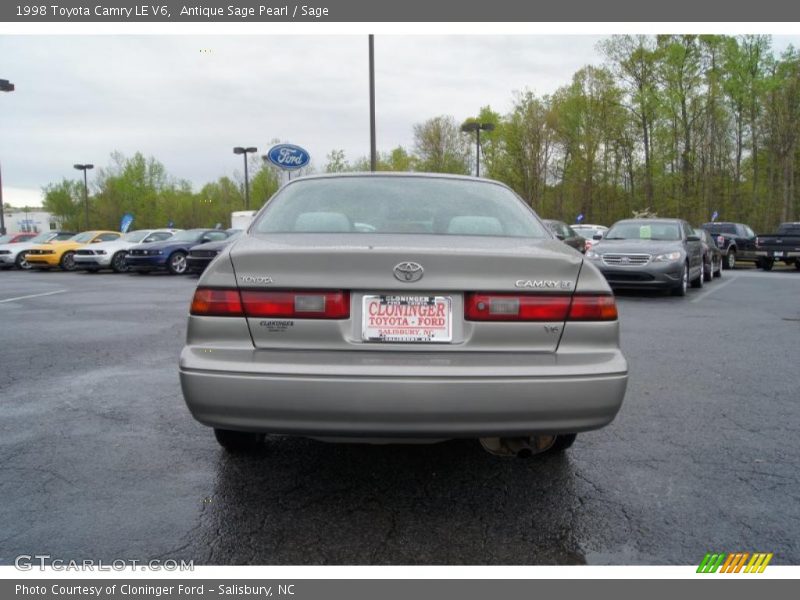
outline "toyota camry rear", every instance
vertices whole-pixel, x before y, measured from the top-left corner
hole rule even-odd
[[[502,184],[482,179],[436,175],[356,174],[300,178],[284,186],[256,216],[247,234],[221,253],[200,279],[191,305],[186,344],[179,362],[184,397],[195,419],[214,428],[218,441],[229,450],[251,449],[267,434],[299,435],[334,441],[415,442],[464,437],[479,438],[489,451],[503,456],[567,448],[579,432],[599,428],[611,422],[621,406],[627,383],[627,365],[619,347],[619,325],[614,297],[602,274],[576,251],[561,243],[518,196]]]

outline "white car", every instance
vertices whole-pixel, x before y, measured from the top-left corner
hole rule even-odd
[[[48,243],[54,241],[64,241],[74,236],[76,232],[54,231],[50,231],[41,233],[27,241],[0,245],[0,268],[5,269],[15,268],[22,269],[30,269],[30,265],[25,261],[25,252],[38,245]]]
[[[143,243],[150,243],[170,239],[179,229],[157,229],[153,230],[147,229],[128,232],[116,240],[88,245],[77,250],[74,256],[75,269],[91,272],[96,272],[102,269],[110,269],[118,273],[127,271],[128,267],[125,259],[128,251],[131,247]]]

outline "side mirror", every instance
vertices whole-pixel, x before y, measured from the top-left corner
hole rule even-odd
[[[599,233],[593,235],[593,240],[594,240],[598,241],[603,239],[603,234]]]
[[[563,234],[557,233],[556,234],[557,239],[561,240],[562,242],[565,238],[565,236]]]
[[[697,242],[701,241],[699,236],[693,235],[689,235],[691,236],[687,236],[687,241],[690,242]]]

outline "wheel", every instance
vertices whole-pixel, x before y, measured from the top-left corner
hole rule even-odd
[[[688,264],[684,264],[684,267],[680,283],[677,287],[672,289],[672,294],[679,297],[686,296],[688,290],[689,282],[689,269]]]
[[[123,251],[119,251],[113,255],[111,262],[111,266],[114,272],[119,273],[127,272],[129,270],[125,258],[127,253]]]
[[[736,262],[736,251],[734,248],[730,248],[727,254],[724,258],[723,268],[728,269],[734,269]]]
[[[576,439],[577,435],[576,433],[571,433],[569,434],[561,434],[557,435],[554,443],[548,450],[548,452],[562,452],[566,450],[571,447],[574,443]]]
[[[704,274],[704,268],[705,267],[701,266],[701,270],[696,279],[692,280],[691,285],[694,288],[703,288],[705,279]]]
[[[715,270],[713,272],[714,276],[718,278],[722,277],[722,259],[721,255],[716,264]]]
[[[774,259],[769,258],[765,258],[761,260],[760,264],[761,268],[765,271],[770,271],[773,269],[774,263]]]
[[[177,275],[185,273],[187,268],[186,255],[183,251],[177,251],[168,258],[167,264],[169,272],[174,275]]]
[[[706,282],[711,282],[714,276],[714,272],[713,259],[709,259],[708,265],[704,264],[703,273],[703,277]]]
[[[24,252],[19,252],[15,260],[15,265],[17,269],[26,270],[31,270],[31,265],[27,262],[26,257]]]
[[[796,269],[800,270],[800,259],[796,259],[794,264]]]
[[[247,432],[235,431],[215,428],[214,433],[218,443],[229,452],[234,453],[246,453],[256,451],[261,445],[265,436],[264,434]]]
[[[64,253],[59,263],[60,268],[65,271],[74,271],[75,269],[74,252],[69,251]]]

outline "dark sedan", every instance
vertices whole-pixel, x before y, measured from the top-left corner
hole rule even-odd
[[[595,243],[586,255],[602,272],[611,286],[617,288],[651,288],[670,289],[674,295],[685,296],[690,282],[693,287],[702,287],[704,282],[703,271],[703,251],[700,239],[686,221],[679,219],[627,219],[615,223],[602,239]]]
[[[704,278],[706,282],[712,281],[713,277],[722,277],[723,259],[722,253],[714,238],[706,229],[700,228],[694,228],[695,234],[700,238],[703,250],[703,264]]]
[[[130,270],[145,273],[160,270],[166,270],[172,274],[184,274],[187,269],[186,257],[192,247],[207,242],[224,240],[229,236],[225,230],[205,229],[192,229],[181,231],[165,241],[137,245],[129,249],[125,259]]]
[[[586,240],[572,229],[571,227],[562,221],[549,219],[545,219],[544,222],[557,238],[573,248],[581,252],[585,252],[585,244]]]
[[[226,232],[230,235],[225,239],[220,241],[208,242],[200,244],[191,248],[186,258],[187,266],[187,272],[194,273],[202,273],[206,268],[223,249],[243,234],[243,231],[238,229],[230,229]]]

